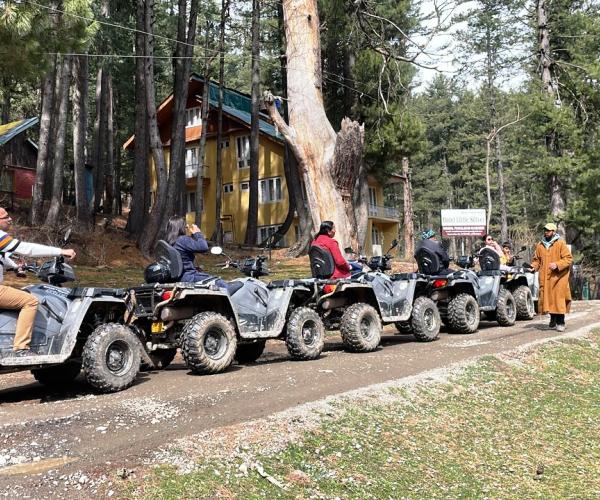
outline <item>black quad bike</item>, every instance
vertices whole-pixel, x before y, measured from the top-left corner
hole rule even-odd
[[[358,260],[368,267],[367,269],[352,276],[353,280],[372,285],[378,305],[378,309],[381,313],[381,321],[385,324],[394,323],[400,333],[413,334],[418,341],[427,342],[438,339],[441,323],[439,312],[435,303],[427,295],[429,279],[420,273],[407,273],[387,274],[391,269],[392,250],[397,246],[397,240],[393,240],[392,244],[384,256],[373,256],[368,260],[362,258]]]
[[[126,300],[128,309],[127,323],[137,330],[146,338],[146,347],[157,368],[163,368],[171,362],[179,347],[187,365],[193,373],[218,373],[228,368],[236,357],[239,362],[252,362],[262,354],[267,339],[278,338],[284,340],[293,359],[306,360],[317,358],[324,347],[324,329],[321,320],[313,310],[305,306],[314,293],[310,287],[298,281],[288,280],[273,282],[268,285],[255,278],[268,273],[262,257],[246,260],[240,270],[249,277],[230,281],[225,289],[217,286],[217,277],[190,284],[178,282],[183,272],[181,257],[175,249],[163,241],[159,241],[156,248],[157,262],[147,267],[145,274],[147,283],[131,289]],[[220,254],[223,250],[213,246],[211,253]]]
[[[66,288],[60,285],[76,280],[72,267],[64,262],[63,257],[58,257],[39,266],[26,266],[27,270],[35,272],[43,284],[30,285],[22,289],[37,297],[39,302],[30,349],[36,354],[17,358],[12,351],[18,312],[14,310],[0,310],[0,373],[28,369],[40,383],[52,386],[61,386],[73,380],[82,372],[86,381],[98,391],[108,393],[122,390],[132,385],[139,371],[143,348],[140,340],[132,329],[123,324],[126,291],[122,289],[87,287]]]
[[[451,332],[456,333],[470,334],[477,331],[479,324],[481,312],[488,313],[495,313],[495,318],[501,326],[510,326],[514,324],[516,319],[516,307],[514,298],[509,290],[500,285],[502,274],[499,270],[483,270],[478,274],[468,268],[472,259],[459,258],[459,264],[465,268],[446,274],[439,274],[442,268],[438,256],[427,248],[419,248],[415,255],[420,273],[428,276],[429,297],[436,302],[443,322],[448,326]]]

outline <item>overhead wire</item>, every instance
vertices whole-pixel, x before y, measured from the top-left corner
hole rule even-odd
[[[203,49],[204,47],[197,44],[193,44],[173,38],[133,28],[119,24],[101,20],[91,17],[84,16],[53,7],[40,4],[32,0],[25,0],[23,1],[35,6],[83,20],[120,29],[135,33],[139,33],[156,38],[196,48]],[[151,57],[154,59],[205,59],[214,57],[201,55],[189,56],[152,56],[132,54],[98,54],[54,52],[46,54],[51,55],[86,56],[90,57],[123,58],[146,58]],[[337,84],[358,94],[366,97],[374,101],[379,100],[368,93],[329,77],[324,74],[347,81],[361,84],[367,86],[367,84],[338,74],[327,71],[322,69],[324,79]],[[223,53],[227,56],[233,56],[232,54],[216,49],[210,51],[214,54],[219,54]],[[259,56],[260,59],[269,63],[274,61],[263,56]],[[289,69],[286,65],[281,69]]]

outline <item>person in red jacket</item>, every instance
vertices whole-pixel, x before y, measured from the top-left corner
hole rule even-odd
[[[320,247],[329,251],[333,258],[335,265],[335,269],[330,279],[347,278],[351,276],[352,267],[343,256],[340,250],[338,242],[334,239],[335,233],[335,227],[333,221],[323,221],[317,234],[311,245]]]

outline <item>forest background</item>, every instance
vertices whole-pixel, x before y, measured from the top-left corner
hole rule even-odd
[[[120,214],[125,194],[132,201],[127,230],[147,254],[165,218],[183,211],[182,168],[167,169],[159,161],[162,145],[157,141],[155,106],[171,93],[175,96],[172,163],[183,165],[183,119],[184,88],[190,71],[205,75],[222,85],[252,94],[255,120],[265,90],[282,97],[284,119],[288,97],[286,37],[290,37],[290,12],[301,10],[318,21],[316,40],[307,40],[320,54],[321,72],[316,71],[327,118],[337,133],[345,117],[364,125],[364,143],[359,150],[362,170],[384,180],[393,172],[401,172],[412,196],[412,206],[407,207],[407,190],[388,188],[386,204],[405,210],[401,230],[413,241],[419,230],[438,226],[441,208],[487,208],[491,230],[503,240],[524,241],[532,238],[546,221],[554,219],[582,262],[596,267],[600,262],[600,4],[592,0],[476,0],[463,3],[409,0],[325,0],[241,1],[155,0],[131,2],[76,0],[0,1],[0,90],[2,123],[40,115],[36,187],[29,217],[33,225],[59,226],[69,214],[64,202],[75,197],[75,217],[81,228],[90,228],[95,213]],[[309,235],[319,217],[311,216],[310,198],[300,195],[292,206],[304,220],[303,233]],[[159,188],[151,211],[147,162],[148,150],[157,162]],[[86,164],[94,167],[95,198],[90,205],[84,200],[83,170]],[[135,131],[136,149],[133,155],[119,147]],[[256,148],[251,151],[252,172],[256,167]],[[248,235],[257,233],[249,215]],[[422,68],[435,75],[423,82]],[[258,197],[255,175],[250,195]],[[440,61],[452,59],[452,71]]]

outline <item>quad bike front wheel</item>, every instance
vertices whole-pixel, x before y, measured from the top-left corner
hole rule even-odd
[[[107,393],[120,391],[132,385],[140,369],[140,352],[141,346],[140,342],[131,329],[124,325],[115,323],[109,323],[98,326],[90,335],[83,346],[82,360],[83,372],[88,383],[101,392]]]
[[[232,364],[236,350],[237,344],[236,332],[230,321],[223,315],[212,312],[203,312],[196,315],[187,322],[182,331],[182,355],[189,369],[196,374],[210,374],[222,372]]]
[[[515,289],[513,296],[515,300],[517,311],[516,320],[532,320],[535,316],[535,305],[531,290],[528,286],[522,285]]]
[[[290,356],[295,360],[311,360],[319,357],[324,347],[325,328],[321,319],[315,310],[305,307],[301,307],[294,310],[289,317],[287,324],[285,341]]]
[[[437,307],[434,301],[427,297],[421,296],[414,300],[411,318],[412,333],[417,340],[423,342],[429,342],[438,339],[441,324],[441,318]]]
[[[379,315],[373,307],[365,303],[355,303],[346,309],[342,317],[340,324],[340,331],[345,349],[351,352],[369,352],[375,350],[379,345],[381,338],[382,327]]]
[[[515,324],[517,313],[517,308],[515,300],[511,292],[507,289],[501,287],[498,297],[496,311],[496,318],[499,325],[504,326],[511,326]]]

